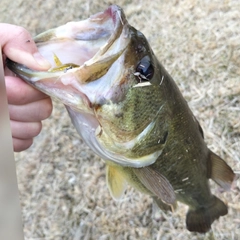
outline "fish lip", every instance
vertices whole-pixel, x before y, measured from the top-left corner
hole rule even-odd
[[[110,7],[104,11],[107,13],[109,13],[112,19],[115,26],[115,30],[114,28],[115,31],[118,27],[126,25],[128,23],[124,13],[121,7],[117,5],[110,5],[112,6],[108,6]]]
[[[105,11],[105,13],[109,13],[111,17],[112,18],[115,25],[121,21],[122,24],[124,24],[122,18],[120,17],[124,14],[120,6],[116,5],[112,5],[108,7]],[[125,17],[124,18],[125,20]]]

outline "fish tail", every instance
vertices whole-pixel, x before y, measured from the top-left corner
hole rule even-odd
[[[228,212],[227,206],[218,198],[214,196],[213,197],[210,207],[199,208],[194,210],[189,210],[187,214],[186,221],[187,229],[190,231],[194,232],[205,233],[211,229],[211,225],[213,222],[215,220],[222,216],[226,215]]]

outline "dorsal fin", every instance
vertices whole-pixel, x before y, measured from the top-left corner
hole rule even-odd
[[[210,151],[210,155],[208,167],[208,177],[212,179],[225,190],[227,191],[228,190],[231,188],[231,185],[235,177],[235,175],[232,169],[228,166],[226,162],[217,155],[214,153]]]
[[[108,188],[113,199],[117,200],[121,199],[121,198],[125,191],[127,186],[127,182],[124,177],[123,175],[117,166],[106,164],[106,179]]]
[[[169,205],[174,205],[176,198],[173,187],[167,179],[157,171],[156,171],[150,167],[145,167],[143,168],[136,168],[135,167],[134,172],[138,178],[146,188],[150,190],[154,195],[158,197],[165,203]]]

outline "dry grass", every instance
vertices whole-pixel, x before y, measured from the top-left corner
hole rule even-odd
[[[71,124],[64,107],[55,102],[52,117],[44,122],[44,128],[41,134],[37,137],[33,146],[27,151],[15,155],[22,206],[25,236],[27,240],[39,239],[54,240],[67,239],[82,240],[99,239],[103,240],[112,239],[157,239],[161,240],[180,239],[203,239],[202,235],[189,233],[185,228],[186,207],[181,204],[174,214],[165,214],[152,207],[151,199],[129,188],[123,200],[115,203],[111,198],[106,187],[105,180],[104,163],[88,149],[79,137]],[[240,4],[238,0],[229,0],[221,1],[213,0],[151,1],[153,2],[119,0],[118,4],[123,7],[130,23],[146,35],[159,59],[174,78],[181,89],[191,108],[199,120],[205,132],[206,140],[210,148],[220,155],[240,174],[240,85],[239,81],[240,69],[240,31],[239,18]],[[22,25],[34,35],[45,30],[74,19],[83,19],[94,13],[104,10],[109,2],[95,2],[75,0],[69,1],[28,1],[18,0],[14,1],[2,0],[0,12],[1,21]],[[229,204],[229,214],[213,224],[213,231],[215,238],[221,240],[240,239],[240,183],[238,178],[232,191],[225,193],[220,193],[214,184],[214,192]]]

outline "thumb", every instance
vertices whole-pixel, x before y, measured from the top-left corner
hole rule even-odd
[[[37,70],[46,70],[51,67],[50,63],[42,57],[37,48],[31,36],[28,31],[21,27],[9,24],[1,23],[0,26],[0,44],[2,48],[2,52],[11,60],[22,64],[30,68]]]

